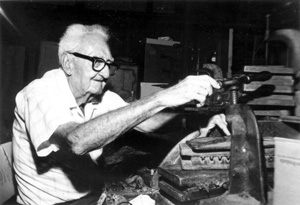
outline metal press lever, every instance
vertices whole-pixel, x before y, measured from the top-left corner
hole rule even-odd
[[[252,74],[235,76],[229,79],[219,80],[217,81],[220,85],[221,89],[219,90],[215,90],[213,94],[211,96],[207,96],[207,100],[206,100],[204,109],[213,109],[217,107],[225,107],[230,104],[237,104],[238,102],[239,94],[238,94],[240,86],[244,84],[248,84],[254,81],[264,81],[268,80],[272,77],[271,73],[267,71],[263,71],[263,72]],[[210,74],[204,71],[203,70],[203,74],[205,74],[209,75]]]
[[[258,73],[254,74],[246,75],[237,76],[230,79],[226,79],[221,81],[218,81],[222,87],[234,86],[244,84],[248,84],[254,81],[264,81],[269,80],[272,76],[272,74],[271,73],[267,71],[265,71]]]

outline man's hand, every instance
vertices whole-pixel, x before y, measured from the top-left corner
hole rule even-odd
[[[226,118],[224,114],[217,114],[219,115],[215,115],[209,119],[209,121],[207,127],[203,128],[200,128],[200,136],[198,137],[206,137],[209,131],[215,127],[215,126],[219,126],[217,127],[221,128],[225,135],[230,135],[230,133],[227,127],[227,125]]]
[[[195,100],[198,102],[197,106],[199,107],[203,106],[207,96],[211,95],[213,92],[213,88],[218,89],[220,88],[220,86],[216,80],[207,75],[203,75],[199,76],[189,76],[184,79],[177,84],[169,88],[162,91],[158,94],[161,98],[161,102],[167,107],[174,107],[182,105],[189,102],[193,100]]]

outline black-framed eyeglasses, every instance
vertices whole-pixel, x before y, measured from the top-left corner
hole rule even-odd
[[[104,66],[108,66],[109,67],[109,71],[111,76],[115,75],[118,70],[120,67],[120,65],[110,61],[105,61],[104,59],[97,57],[93,57],[82,54],[75,52],[66,52],[80,58],[82,58],[88,60],[92,62],[92,69],[97,72],[103,71],[102,70],[106,67]]]

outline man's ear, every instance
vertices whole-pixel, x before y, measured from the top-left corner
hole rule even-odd
[[[66,53],[63,53],[62,58],[62,67],[66,74],[70,76],[71,74],[72,76],[72,71],[71,60],[70,56]]]

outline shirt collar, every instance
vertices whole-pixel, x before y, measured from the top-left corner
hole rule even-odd
[[[79,107],[73,94],[68,83],[67,78],[62,68],[57,69],[59,70],[57,76],[57,83],[59,87],[65,102],[69,105],[71,109],[74,108]],[[92,97],[91,98],[88,102],[80,105],[84,107],[86,104],[90,103],[94,105],[101,103],[102,99],[103,96],[106,91],[105,89],[103,92],[104,93],[100,95],[96,95]]]
[[[60,91],[63,97],[64,101],[64,102],[68,104],[70,108],[74,108],[78,107],[76,100],[72,92],[68,83],[67,78],[62,68],[57,69],[59,70],[56,77],[57,83],[60,89]]]

